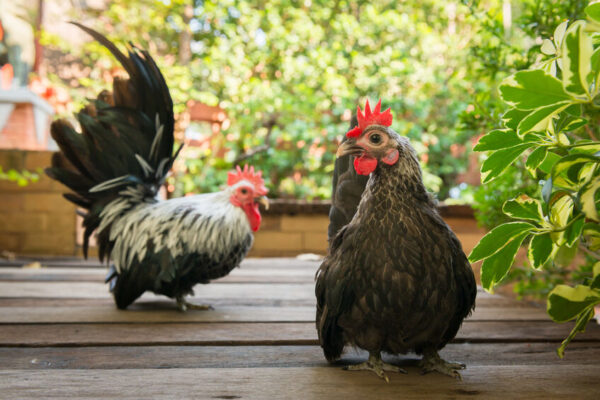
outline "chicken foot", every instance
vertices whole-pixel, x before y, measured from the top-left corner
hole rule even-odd
[[[362,370],[366,370],[374,372],[377,376],[383,379],[389,384],[389,379],[384,371],[396,372],[403,373],[407,374],[407,371],[395,365],[383,362],[381,356],[379,352],[370,352],[368,361],[359,364],[351,365],[344,367],[345,370],[356,371]]]
[[[178,297],[176,298],[177,306],[180,311],[184,312],[189,309],[192,310],[213,310],[214,308],[209,304],[196,304],[188,302],[183,298],[185,297]]]
[[[423,352],[423,357],[420,363],[422,370],[422,375],[431,372],[437,372],[462,380],[462,377],[458,370],[466,369],[466,365],[462,363],[445,361],[441,358],[436,350],[431,348],[426,348]]]

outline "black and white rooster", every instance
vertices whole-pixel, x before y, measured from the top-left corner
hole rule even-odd
[[[330,249],[317,274],[316,283],[317,310],[316,323],[321,346],[327,359],[333,361],[340,357],[346,345],[359,347],[369,352],[368,362],[346,368],[352,370],[367,369],[388,380],[385,370],[403,372],[398,366],[384,363],[380,353],[403,354],[412,351],[422,355],[423,372],[436,371],[460,378],[458,370],[464,368],[464,364],[447,362],[440,358],[438,351],[455,336],[463,320],[473,310],[476,293],[474,274],[457,238],[437,212],[436,204],[424,187],[416,154],[409,142],[391,129],[392,117],[389,109],[381,113],[380,101],[372,112],[367,101],[364,114],[358,107],[357,126],[350,130],[339,148],[334,180],[334,195],[330,218]]]
[[[181,147],[173,155],[174,131],[173,104],[164,78],[152,58],[146,51],[131,46],[126,57],[113,43],[95,31],[75,23],[111,51],[129,75],[128,79],[115,78],[112,93],[104,91],[76,115],[82,131],[78,134],[66,120],[54,121],[50,132],[61,150],[53,155],[52,166],[45,171],[52,178],[64,184],[75,193],[64,194],[66,198],[87,211],[84,217],[84,254],[87,258],[89,236],[96,231],[100,260],[109,259],[113,262],[107,278],[118,309],[126,308],[146,291],[175,298],[181,310],[191,307],[204,309],[211,306],[186,303],[184,296],[191,294],[194,285],[225,276],[242,261],[253,243],[253,232],[259,229],[261,218],[257,202],[265,201],[266,190],[261,174],[246,166],[229,173],[227,188],[223,191],[159,201],[157,194]]]

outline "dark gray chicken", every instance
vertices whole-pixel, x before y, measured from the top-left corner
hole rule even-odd
[[[399,135],[390,128],[392,117],[389,109],[382,113],[380,101],[372,112],[367,101],[364,115],[358,107],[358,126],[348,132],[346,141],[341,144],[337,156],[355,156],[352,164],[356,172],[369,178],[357,209],[349,223],[341,228],[330,242],[329,252],[317,273],[316,281],[317,312],[316,322],[320,343],[327,359],[333,361],[340,357],[346,344],[369,351],[369,360],[346,368],[352,370],[370,370],[388,381],[385,371],[405,372],[397,366],[383,363],[380,353],[399,354],[414,352],[423,355],[421,363],[424,372],[436,371],[460,378],[459,369],[465,368],[465,364],[446,362],[439,357],[438,351],[454,338],[463,320],[474,308],[476,293],[474,274],[457,238],[437,212],[435,202],[423,185],[420,166],[414,150],[407,139]],[[335,207],[343,210],[343,199],[335,186]],[[347,184],[357,190],[361,181],[349,179]],[[353,200],[351,196],[347,209],[352,209]],[[331,226],[340,221],[331,219]]]

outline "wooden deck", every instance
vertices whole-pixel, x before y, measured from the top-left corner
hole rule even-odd
[[[386,358],[407,368],[408,375],[390,374],[389,385],[369,372],[342,371],[341,366],[366,359],[366,354],[350,350],[336,366],[327,364],[318,345],[314,323],[315,304],[313,279],[318,263],[288,259],[248,259],[229,276],[207,286],[198,286],[193,302],[211,302],[215,310],[178,312],[172,300],[147,293],[127,311],[117,311],[103,281],[105,270],[90,262],[70,261],[43,262],[44,268],[23,268],[0,264],[0,399],[42,398],[70,398],[285,399],[392,399],[471,398],[484,399],[541,398],[600,399],[600,327],[593,324],[570,345],[563,360],[558,359],[555,350],[572,325],[551,323],[543,309],[479,291],[476,312],[464,324],[456,339],[441,352],[443,358],[465,362],[468,366],[461,381],[437,374],[420,375],[415,355]]]

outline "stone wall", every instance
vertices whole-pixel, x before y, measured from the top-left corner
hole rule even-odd
[[[81,256],[81,231],[77,227],[75,207],[61,196],[66,188],[42,174],[38,182],[21,187],[12,182],[0,180],[0,252],[7,252],[22,255]],[[263,221],[260,229],[255,236],[255,242],[249,256],[293,256],[304,253],[326,254],[329,202],[310,202],[278,200],[273,202],[269,211],[263,211]],[[459,237],[467,254],[484,234],[483,229],[477,227],[470,206],[445,206],[440,209],[443,216]],[[33,170],[45,168],[50,164],[51,152],[36,151],[0,150],[0,164],[5,170],[11,168]],[[91,257],[96,255],[96,248],[92,246],[89,253]]]

